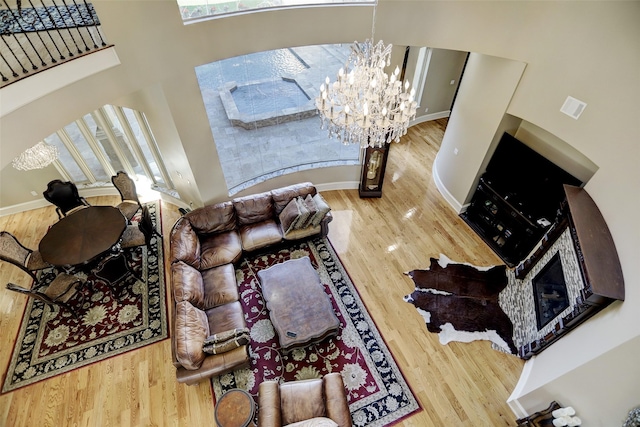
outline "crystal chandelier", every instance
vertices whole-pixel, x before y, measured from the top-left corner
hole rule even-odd
[[[12,164],[15,169],[22,170],[27,170],[40,169],[46,167],[58,158],[58,150],[55,146],[47,144],[43,141],[26,150],[17,157],[13,159]]]
[[[410,85],[408,81],[403,84],[399,79],[400,70],[397,66],[391,77],[385,73],[384,68],[390,65],[392,45],[385,46],[381,39],[374,46],[373,37],[362,43],[354,42],[347,64],[339,70],[336,80],[332,84],[328,76],[320,87],[320,95],[315,99],[322,123],[322,128],[327,128],[330,138],[335,136],[345,144],[358,144],[362,147],[380,147],[392,141],[398,142],[401,136],[406,134],[409,122],[416,114],[415,89],[409,90]]]

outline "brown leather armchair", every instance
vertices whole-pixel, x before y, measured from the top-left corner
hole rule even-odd
[[[329,425],[322,422],[321,418],[328,418],[341,427],[352,427],[352,422],[343,382],[340,373],[331,373],[326,375],[321,379],[313,379],[289,382],[280,384],[276,381],[267,381],[260,384],[258,400],[258,426],[263,427],[276,427],[296,425]],[[318,424],[309,424],[308,420],[319,420]]]

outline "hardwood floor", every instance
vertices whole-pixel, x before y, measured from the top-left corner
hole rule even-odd
[[[456,214],[439,193],[431,176],[431,168],[446,126],[445,119],[413,126],[401,143],[391,146],[382,199],[359,199],[357,190],[329,191],[321,193],[332,208],[334,219],[330,226],[329,237],[424,410],[397,425],[406,426],[516,426],[515,417],[505,402],[516,384],[524,362],[516,357],[492,350],[488,342],[439,344],[437,335],[428,333],[421,317],[413,307],[401,299],[413,290],[413,283],[403,272],[428,266],[430,257],[443,253],[454,260],[492,266],[501,262]],[[170,342],[166,340],[32,385],[0,396],[0,426],[161,426],[214,425],[212,392],[208,381],[189,387],[177,383],[171,359]],[[0,329],[2,336],[0,351],[0,369],[7,368],[26,302],[26,297],[4,289],[7,282],[30,287],[29,276],[16,267],[0,261]],[[49,207],[0,218],[0,229],[12,232],[28,247],[35,248],[47,229],[57,218],[53,207]],[[168,253],[168,234],[179,213],[175,206],[163,202],[162,210],[165,253]],[[88,200],[93,204],[115,204],[117,197],[99,197]]]

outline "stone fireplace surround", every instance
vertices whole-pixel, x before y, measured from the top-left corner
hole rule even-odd
[[[584,188],[565,185],[564,189],[566,198],[554,224],[548,231],[533,254],[513,270],[507,270],[508,284],[499,297],[499,304],[512,321],[514,326],[514,342],[519,351],[519,356],[528,359],[541,351],[568,332],[616,300],[624,300],[624,282],[619,260],[612,237],[601,213]],[[557,253],[560,257],[570,305],[541,329],[537,327],[533,280],[536,276]]]
[[[542,339],[556,330],[561,319],[569,315],[578,307],[582,300],[581,291],[585,285],[580,269],[574,245],[569,229],[565,228],[560,236],[531,268],[524,278],[520,279],[516,277],[516,270],[507,270],[508,286],[499,294],[499,303],[504,312],[508,315],[514,326],[514,344],[519,348]],[[537,329],[536,310],[534,297],[533,280],[536,276],[556,254],[559,254],[561,262],[570,305],[540,330]]]

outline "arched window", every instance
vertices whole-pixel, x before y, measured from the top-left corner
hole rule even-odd
[[[231,1],[219,0],[177,0],[177,1],[183,21],[187,22],[191,20],[195,20],[210,17],[218,17],[238,13],[244,13],[248,11],[257,11],[267,9],[302,6],[329,4],[374,4],[376,1],[368,0],[289,0],[285,2],[281,0],[235,0]]]
[[[106,105],[85,115],[45,138],[45,142],[58,148],[60,157],[54,164],[65,179],[72,181],[81,187],[111,186],[111,176],[121,170],[132,176],[148,180],[152,188],[178,197],[162,160],[154,138],[143,113],[124,107]]]
[[[321,128],[321,122],[316,112],[315,99],[326,76],[333,76],[344,63],[350,52],[350,45],[318,45],[266,51],[222,60],[196,67],[196,73],[228,190],[230,195],[270,178],[298,171],[333,166],[354,165],[359,163],[360,149],[358,145],[343,145],[336,139],[329,139],[327,130]]]

